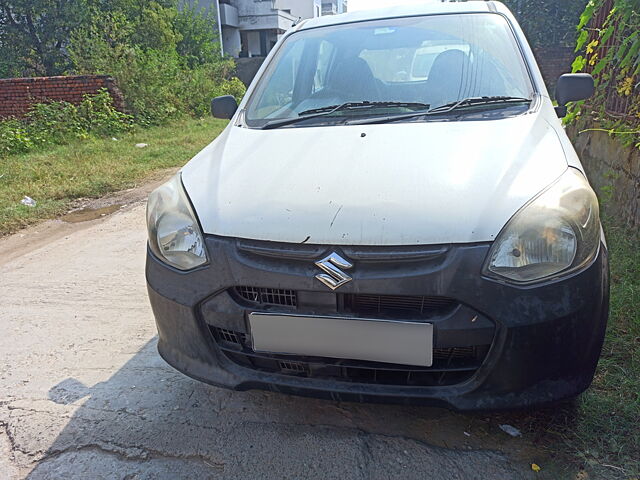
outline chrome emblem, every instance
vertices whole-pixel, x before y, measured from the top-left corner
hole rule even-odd
[[[351,281],[353,279],[340,269],[350,269],[354,266],[335,252],[322,259],[314,264],[326,273],[318,274],[314,277],[331,289],[334,290]]]

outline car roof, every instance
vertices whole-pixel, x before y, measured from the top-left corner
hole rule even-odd
[[[504,13],[509,10],[500,2],[475,0],[471,1],[456,1],[428,0],[420,4],[394,6],[386,8],[359,11],[336,15],[322,16],[301,22],[296,30],[302,30],[320,27],[350,23],[384,19],[450,13],[476,13],[497,12]]]

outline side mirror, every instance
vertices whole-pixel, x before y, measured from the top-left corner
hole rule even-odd
[[[558,116],[562,118],[567,114],[566,103],[583,100],[590,98],[593,95],[595,90],[593,77],[589,74],[583,73],[578,74],[565,74],[560,76],[556,84],[555,95],[558,105],[555,109]]]
[[[234,97],[230,95],[224,95],[226,96],[215,97],[211,102],[211,113],[213,117],[223,119],[231,119],[235,113],[238,107],[238,105]]]

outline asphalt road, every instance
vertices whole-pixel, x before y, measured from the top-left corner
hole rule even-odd
[[[125,199],[129,204],[112,215],[80,223],[48,222],[0,240],[0,479],[179,479],[183,478],[298,479],[524,479],[536,476],[530,469],[538,454],[527,435],[514,439],[498,429],[499,417],[482,415],[462,415],[439,409],[339,403],[260,392],[232,392],[197,383],[172,369],[157,355],[155,325],[146,295],[144,276],[145,237],[143,192],[135,192]]]

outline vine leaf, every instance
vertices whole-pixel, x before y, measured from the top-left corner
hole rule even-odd
[[[598,75],[604,68],[608,64],[608,60],[605,56],[605,58],[601,59],[596,65],[593,70],[592,75]]]
[[[581,30],[577,40],[576,47],[574,51],[577,52],[583,48],[589,37],[589,34],[587,30]]]
[[[593,16],[595,9],[596,4],[595,4],[594,0],[590,0],[585,9],[583,13],[581,14],[579,23],[576,30],[580,30],[587,25]]]
[[[631,66],[632,65],[631,61],[634,60],[633,65],[637,62],[637,57],[640,50],[640,39],[636,39],[636,40],[631,46],[629,50],[624,58],[620,63],[620,67],[623,68],[627,66]],[[639,32],[635,32],[636,35]]]
[[[582,56],[581,55],[577,57],[576,58],[572,64],[572,73],[576,73],[582,71],[586,65],[587,60]]]
[[[601,35],[601,39],[600,44],[602,46],[606,44],[606,43],[612,35],[614,33],[615,29],[613,25],[611,25],[606,29],[605,29]]]

